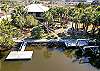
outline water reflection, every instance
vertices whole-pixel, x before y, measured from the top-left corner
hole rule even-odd
[[[47,48],[44,52],[44,56],[45,58],[49,58],[52,57],[52,51],[49,51]]]
[[[1,71],[1,59],[0,61],[0,71]]]
[[[9,61],[5,62],[7,61],[3,62],[2,61],[2,66],[1,71],[20,71],[21,66],[22,62],[18,61],[17,62],[15,61],[11,61],[13,62]]]
[[[77,63],[72,63],[72,60],[66,57],[63,52],[57,50],[60,50],[58,49],[55,50],[55,48],[47,48],[44,46],[39,47],[39,48],[35,46],[32,45],[26,48],[28,49],[25,50],[33,50],[34,52],[32,58],[32,60],[27,61],[23,60],[25,61],[5,61],[1,63],[3,65],[1,65],[2,67],[0,71],[90,71],[89,68],[89,66],[84,65],[80,65]],[[92,69],[91,71],[97,71],[93,69]]]

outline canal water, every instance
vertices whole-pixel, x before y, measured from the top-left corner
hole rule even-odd
[[[40,48],[33,46],[29,47],[27,47],[26,50],[33,50],[34,52],[32,58],[32,60],[27,60],[11,61],[1,61],[0,64],[0,71],[100,71],[98,70],[97,70],[90,65],[88,64],[80,64],[77,62],[72,62],[72,59],[65,56],[64,53],[58,50],[52,49],[48,49],[44,46],[42,47],[38,47]]]

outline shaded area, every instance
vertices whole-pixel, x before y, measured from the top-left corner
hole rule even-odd
[[[92,46],[88,46],[83,48],[78,49],[75,51],[76,59],[80,60],[79,61],[79,63],[90,63],[90,64],[98,69],[100,69],[100,47]]]

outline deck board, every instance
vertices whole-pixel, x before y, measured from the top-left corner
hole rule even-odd
[[[17,60],[24,59],[31,59],[32,57],[33,51],[11,51],[7,57],[6,60],[12,60],[19,59]]]

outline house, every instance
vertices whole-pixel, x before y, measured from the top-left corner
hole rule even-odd
[[[43,21],[43,13],[49,10],[49,8],[45,6],[44,6],[41,4],[33,4],[26,6],[26,8],[29,14],[30,14],[36,17],[38,20]]]

